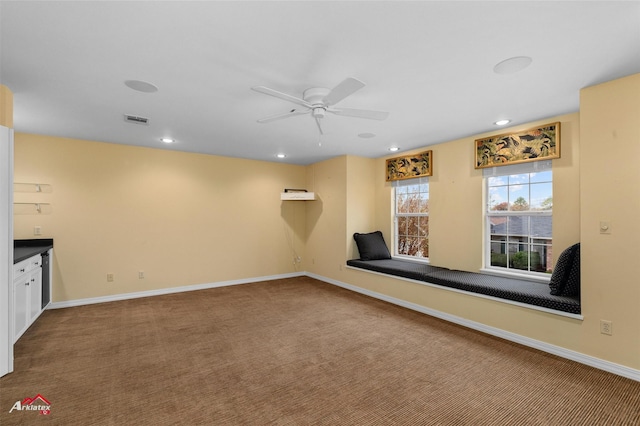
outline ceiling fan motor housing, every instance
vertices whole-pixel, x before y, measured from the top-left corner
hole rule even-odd
[[[325,88],[309,88],[303,92],[303,99],[307,102],[315,106],[322,106],[322,107],[326,106],[322,100],[329,94],[330,90]]]

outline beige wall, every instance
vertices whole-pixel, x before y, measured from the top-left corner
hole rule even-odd
[[[15,181],[51,184],[51,193],[15,193],[15,202],[46,202],[51,204],[50,214],[16,214],[14,235],[17,239],[34,238],[33,226],[42,226],[42,237],[54,237],[54,302],[181,286],[261,277],[304,270],[304,263],[294,264],[295,255],[304,257],[306,212],[303,202],[281,202],[279,195],[285,187],[305,187],[306,174],[305,167],[145,148],[25,134],[15,134]],[[106,281],[106,273],[113,273],[116,279],[111,284]],[[140,270],[145,272],[146,279],[137,279]]]
[[[607,83],[583,89],[581,93],[581,141],[580,162],[582,171],[581,184],[582,289],[586,331],[583,342],[585,352],[629,366],[640,368],[640,280],[637,265],[638,246],[640,242],[640,167],[638,163],[640,156],[640,73],[632,76]],[[605,336],[597,332],[600,319],[613,321],[613,336]],[[611,234],[600,234],[600,221],[608,221],[611,225]]]
[[[343,268],[347,254],[345,239],[347,234],[347,174],[347,157],[342,156],[308,166],[308,174],[310,183],[317,195],[317,200],[306,202],[307,207],[307,241],[306,250],[308,263],[307,270],[327,277],[332,277]]]
[[[365,233],[377,230],[375,222],[375,187],[373,184],[376,170],[375,166],[376,160],[361,157],[347,156],[347,173],[346,188],[347,192],[346,241],[347,246],[346,248],[349,259],[358,257],[357,247],[353,238],[354,233]]]
[[[379,229],[376,224],[376,187],[373,183],[376,175],[376,160],[367,158],[351,156],[343,156],[308,166],[310,181],[314,183],[320,200],[308,202],[307,231],[307,255],[311,262],[308,266],[308,271],[329,278],[340,278],[344,272],[345,259],[357,257],[357,248],[352,236],[356,232],[365,233]]]
[[[435,265],[456,269],[476,271],[482,266],[482,254],[483,250],[482,237],[483,222],[482,215],[482,172],[473,168],[474,162],[474,143],[472,137],[430,147],[433,152],[433,174],[429,181],[430,208],[429,219],[430,260]]]
[[[6,85],[0,85],[0,126],[8,127],[9,128],[13,128],[13,94]]]

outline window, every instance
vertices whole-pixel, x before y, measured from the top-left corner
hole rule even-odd
[[[552,183],[552,173],[549,160],[548,166],[532,163],[496,168],[488,177],[485,173],[487,201],[486,219],[487,251],[486,261],[488,267],[509,269],[519,272],[551,273],[552,269],[552,208],[553,204]]]
[[[406,256],[425,259],[429,257],[429,187],[428,178],[418,178],[395,182],[395,221],[394,254],[400,256]]]

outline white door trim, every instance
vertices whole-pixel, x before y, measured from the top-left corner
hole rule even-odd
[[[0,314],[0,351],[0,377],[13,371],[13,302],[13,257],[13,130],[0,125],[0,176],[2,176],[0,188]]]

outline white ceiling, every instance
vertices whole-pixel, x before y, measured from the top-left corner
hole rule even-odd
[[[485,2],[331,1],[273,2],[101,1],[0,1],[1,81],[14,93],[14,123],[16,131],[261,160],[308,164],[345,153],[372,158],[389,155],[388,147],[396,144],[403,151],[498,129],[492,123],[501,118],[512,118],[512,125],[578,111],[580,88],[640,72],[640,1]],[[260,125],[257,119],[291,110],[294,104],[249,90],[258,84],[298,97],[309,87],[334,87],[347,77],[356,77],[368,85],[337,105],[344,107],[390,111],[385,122],[327,114],[323,121],[324,134],[321,138],[311,116],[303,115]],[[496,64],[515,55],[533,57],[531,66],[514,74],[493,73]],[[123,85],[126,80],[150,81],[160,89],[155,93],[140,93]],[[124,122],[123,113],[150,118],[147,127]],[[158,140],[165,135],[178,140],[167,146]],[[376,138],[359,138],[360,133],[375,133]],[[288,154],[284,161],[274,158],[280,152]]]

